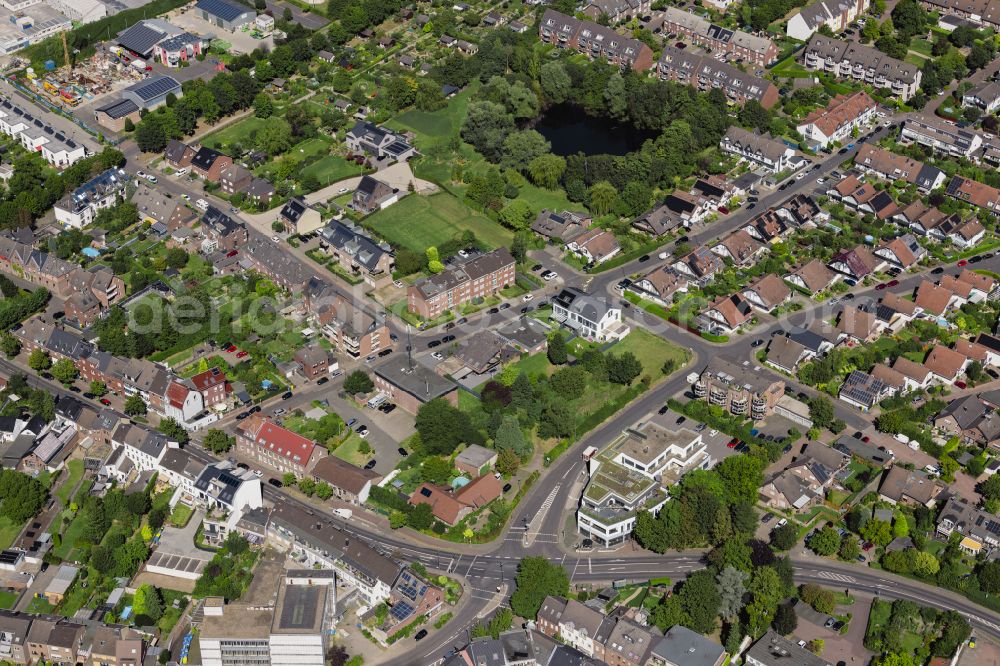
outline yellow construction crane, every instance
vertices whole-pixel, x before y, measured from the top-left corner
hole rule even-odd
[[[67,69],[71,71],[72,66],[71,65],[70,56],[68,46],[67,35],[66,31],[61,32],[65,63]]]

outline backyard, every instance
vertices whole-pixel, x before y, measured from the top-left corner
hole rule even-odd
[[[413,195],[405,197],[394,205],[365,218],[363,224],[385,238],[390,244],[422,253],[430,246],[437,246],[458,236],[465,231],[472,231],[480,241],[493,248],[509,246],[512,240],[512,233],[481,214],[471,210],[455,197],[447,193],[440,193],[429,196]]]

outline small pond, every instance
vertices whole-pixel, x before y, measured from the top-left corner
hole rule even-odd
[[[657,133],[653,131],[640,131],[627,124],[617,124],[609,120],[588,116],[578,107],[567,103],[550,107],[532,123],[531,127],[543,135],[552,144],[552,153],[561,156],[572,155],[581,152],[588,155],[606,154],[623,155],[639,149],[645,140],[656,137]]]

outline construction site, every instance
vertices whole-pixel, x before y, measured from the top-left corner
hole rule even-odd
[[[131,58],[119,47],[101,48],[92,56],[74,64],[71,59],[64,32],[63,34],[64,57],[62,63],[58,64],[52,60],[46,61],[42,72],[28,66],[24,71],[24,80],[20,82],[54,105],[67,109],[72,109],[142,80],[152,68],[143,61]]]

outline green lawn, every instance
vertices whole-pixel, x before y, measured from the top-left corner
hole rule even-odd
[[[0,590],[0,609],[12,609],[18,598],[18,594],[8,590]]]
[[[267,124],[266,120],[252,116],[247,118],[222,129],[202,139],[201,144],[214,149],[230,146],[234,143],[246,144],[251,136]]]
[[[372,454],[364,454],[358,449],[364,440],[355,433],[352,433],[348,439],[335,450],[334,455],[339,458],[358,466],[362,466],[370,460]]]
[[[923,38],[915,38],[910,41],[909,49],[918,53],[928,58],[932,57],[932,43]]]
[[[74,459],[69,461],[67,465],[69,476],[61,485],[55,494],[61,500],[63,507],[68,506],[73,491],[79,481],[82,477],[84,472],[84,465],[83,461]]]
[[[10,519],[4,516],[0,518],[0,549],[5,549],[11,546],[22,529],[23,525],[12,523]]]
[[[512,233],[483,215],[471,210],[455,197],[447,193],[439,193],[431,196],[412,195],[406,196],[397,203],[366,218],[363,224],[385,238],[392,245],[404,247],[422,253],[429,246],[441,244],[470,229],[479,240],[493,248],[510,246]]]
[[[618,354],[628,351],[632,352],[643,365],[644,371],[655,382],[663,375],[662,368],[666,360],[674,359],[676,369],[680,368],[690,359],[690,354],[685,348],[667,341],[643,329],[633,329],[625,338],[611,348],[608,352]]]
[[[44,597],[34,597],[26,610],[28,614],[47,614],[53,612],[54,606],[47,601]]]
[[[329,155],[333,140],[324,136],[317,136],[303,141],[290,148],[283,154],[263,165],[258,171],[267,177],[275,172],[279,163],[288,161],[297,165],[310,158],[323,156],[320,161]]]
[[[439,140],[457,132],[465,118],[468,104],[478,89],[478,85],[474,84],[469,86],[450,100],[446,106],[437,111],[429,112],[412,109],[387,122],[387,126],[394,129],[411,130],[416,134],[416,144],[418,148],[426,148],[427,142]]]
[[[301,171],[301,176],[314,175],[322,187],[343,179],[360,174],[362,170],[360,166],[348,161],[343,157],[332,155],[328,155],[308,166]]]
[[[180,528],[186,526],[194,512],[192,508],[184,504],[179,502],[170,515],[170,521],[173,526]]]
[[[78,513],[77,515],[62,534],[62,540],[60,544],[54,548],[53,552],[62,559],[66,560],[74,548],[76,542],[81,536],[86,527],[85,520],[81,519],[82,514]]]

